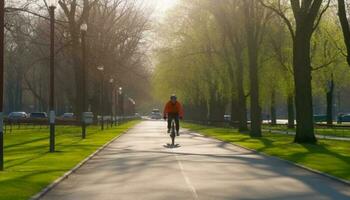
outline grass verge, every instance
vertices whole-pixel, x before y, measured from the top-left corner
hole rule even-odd
[[[23,129],[15,130],[11,133],[5,134],[5,171],[0,172],[0,200],[8,200],[27,199],[41,190],[55,180],[71,169],[81,161],[95,151],[100,147],[139,122],[137,121],[131,121],[118,126],[100,131],[99,126],[90,126],[87,130],[87,137],[85,140],[81,139],[81,128],[70,126],[56,126],[56,153],[48,153],[49,145],[49,131],[47,128],[43,129]]]
[[[323,128],[325,129],[320,128],[316,128],[315,130],[315,134],[322,135],[330,136],[341,137],[348,137],[346,138],[350,137],[350,131],[349,129],[339,128]]]
[[[332,128],[320,128],[316,127],[315,130],[315,134],[319,135],[330,136],[339,137],[343,137],[350,138],[350,129],[346,128],[338,128],[340,127]],[[295,132],[295,129],[290,129],[285,125],[271,126],[267,125],[263,125],[263,129],[270,130],[280,131],[287,132],[292,133],[290,132]]]
[[[199,125],[187,123],[184,123],[183,126],[193,131],[198,132],[204,135],[249,148],[274,156],[297,163],[304,166],[350,181],[350,142],[330,140],[319,140],[317,145],[307,144],[299,144],[293,143],[293,136],[288,135],[264,133],[262,138],[252,138],[247,134],[243,134],[234,129],[228,128],[222,128]]]

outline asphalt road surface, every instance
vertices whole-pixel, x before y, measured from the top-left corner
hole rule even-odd
[[[69,177],[44,196],[43,199],[53,200],[57,199],[70,200],[165,200],[178,199],[182,200],[193,199],[211,199],[215,200],[228,199],[264,199],[273,200],[281,199],[285,200],[310,199],[314,200],[333,199],[337,200],[350,199],[350,187],[344,184],[323,176],[312,173],[276,159],[256,154],[244,149],[212,139],[204,137],[198,134],[183,130],[181,136],[177,138],[178,148],[168,148],[166,144],[170,142],[170,138],[165,133],[165,122],[157,121],[144,121],[114,142]]]

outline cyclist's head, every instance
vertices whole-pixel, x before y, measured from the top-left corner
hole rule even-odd
[[[176,102],[177,100],[177,98],[175,94],[174,94],[170,96],[170,100],[173,102]]]

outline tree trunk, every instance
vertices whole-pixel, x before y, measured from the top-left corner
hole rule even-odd
[[[349,66],[350,64],[350,29],[348,20],[346,12],[346,6],[344,0],[338,0],[338,14],[340,21],[340,22],[342,29],[344,40],[347,50],[347,62]]]
[[[214,122],[220,122],[224,121],[225,107],[225,103],[217,96],[216,92],[212,92],[213,95],[211,99],[210,98],[209,111],[209,121]]]
[[[20,78],[18,78],[16,82],[15,98],[15,110],[19,111],[22,110],[22,82]]]
[[[74,110],[76,117],[77,115],[77,120],[80,120],[81,115],[82,111],[82,103],[83,101],[81,92],[82,86],[82,79],[81,72],[82,74],[80,59],[79,37],[75,27],[77,25],[74,23],[71,24],[71,28],[72,46],[72,58],[74,70],[73,69],[75,80],[75,95],[76,93]]]
[[[327,123],[328,125],[332,125],[333,123],[333,100],[334,84],[333,77],[332,75],[332,80],[330,82],[329,86],[329,90],[328,90],[326,95],[327,99]]]
[[[207,107],[208,106],[204,103],[200,103],[199,105],[195,105],[194,108],[194,109],[199,112],[194,112],[196,113],[193,119],[195,120],[202,121],[202,122],[207,120],[206,116],[208,112]]]
[[[276,125],[277,123],[276,108],[276,93],[274,88],[271,94],[271,103],[270,107],[271,123],[272,125]]]
[[[341,92],[339,90],[337,93],[337,113],[341,113],[342,111],[342,103],[341,98],[342,100],[341,96]]]
[[[243,72],[244,66],[242,60],[241,50],[239,49],[235,49],[236,60],[237,64],[236,79],[237,82],[236,85],[238,93],[238,108],[239,126],[239,130],[240,132],[249,130],[248,129],[247,124],[247,114],[246,99],[244,91],[243,83],[243,79],[244,75]]]
[[[232,125],[236,127],[238,121],[238,124],[240,120],[239,116],[239,112],[236,112],[239,110],[239,106],[238,101],[236,96],[232,94],[231,101],[231,121]]]
[[[249,68],[250,90],[250,110],[251,126],[250,137],[262,137],[261,129],[261,125],[262,121],[261,116],[261,108],[259,104],[259,91],[258,68],[258,61],[259,43],[261,31],[260,18],[262,15],[258,16],[258,9],[259,3],[256,1],[244,1],[245,4],[246,20],[245,24],[247,37],[246,35],[248,52]]]
[[[316,139],[314,134],[313,119],[312,93],[311,82],[311,73],[310,50],[310,43],[312,32],[312,27],[301,26],[299,25],[296,29],[293,48],[293,65],[294,71],[295,93],[296,117],[297,124],[296,133],[294,141],[298,143],[315,143]]]
[[[204,103],[198,102],[198,104],[195,104],[183,105],[185,112],[186,110],[185,119],[188,120],[192,120],[202,122],[206,121],[206,115],[208,111],[207,112],[207,107]]]
[[[332,106],[333,108],[332,104],[333,98],[332,100],[333,95],[331,91],[329,91],[329,93],[328,91],[326,95],[327,97],[327,123],[328,125],[332,125],[333,123],[333,117],[332,114],[333,116]]]
[[[253,36],[249,37],[248,35],[248,47],[249,67],[250,89],[250,94],[251,98],[250,99],[251,121],[251,130],[250,135],[253,137],[260,137],[262,136],[261,129],[261,109],[259,103],[259,94],[258,73],[258,62],[257,64],[258,56],[258,46]],[[247,34],[250,35],[252,34]]]
[[[288,115],[288,128],[293,129],[295,128],[295,122],[294,124],[295,119],[294,106],[294,96],[291,94],[289,94],[287,98]]]
[[[14,101],[15,103],[14,98],[13,92],[12,90],[10,86],[9,88],[10,84],[11,83],[7,83],[6,93],[8,108],[8,110],[6,111],[10,112],[14,111]]]

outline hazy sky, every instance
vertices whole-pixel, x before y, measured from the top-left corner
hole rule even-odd
[[[142,1],[147,1],[147,2],[149,1],[153,3],[151,4],[154,4],[156,10],[156,14],[161,16],[164,15],[164,14],[167,10],[175,5],[178,0],[144,0]]]

